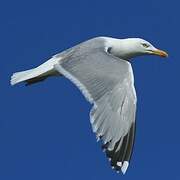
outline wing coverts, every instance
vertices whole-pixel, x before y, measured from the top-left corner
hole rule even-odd
[[[134,87],[133,83],[133,76],[131,66],[129,62],[120,59],[113,56],[109,54],[103,50],[98,48],[92,48],[88,51],[84,51],[84,53],[78,53],[83,51],[81,49],[72,55],[67,57],[69,58],[64,58],[60,63],[55,65],[54,67],[58,72],[62,74],[73,82],[82,92],[88,101],[94,105],[90,113],[90,119],[92,126],[93,132],[95,132],[98,138],[102,139],[103,143],[103,148],[106,152],[106,155],[110,158],[112,167],[118,171],[123,168],[123,163],[129,161],[131,154],[134,140],[135,122],[136,100],[136,96]]]

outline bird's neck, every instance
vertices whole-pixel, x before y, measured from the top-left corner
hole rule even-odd
[[[110,47],[110,53],[115,56],[128,61],[134,58],[135,57],[140,56],[141,54],[137,52],[135,48],[132,46],[131,45],[131,44],[128,39],[122,39],[108,38],[107,41],[107,46]]]

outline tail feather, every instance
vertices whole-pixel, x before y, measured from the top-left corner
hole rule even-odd
[[[38,73],[34,73],[35,71],[35,69],[29,69],[31,70],[21,71],[23,72],[18,72],[14,73],[11,77],[11,82],[10,80],[11,85],[14,85],[20,82],[22,82],[32,78],[36,77],[36,74]]]
[[[52,76],[61,75],[56,71],[54,69],[54,64],[56,64],[57,63],[59,59],[55,58],[51,58],[51,59],[37,67],[33,69],[28,70],[20,72],[18,72],[14,73],[11,77],[11,82],[10,80],[11,85],[14,85],[21,82],[27,82],[27,85],[29,85],[43,80],[50,76]]]

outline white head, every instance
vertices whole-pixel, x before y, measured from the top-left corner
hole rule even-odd
[[[111,53],[121,58],[128,60],[137,56],[146,55],[158,55],[162,57],[166,57],[169,55],[164,51],[160,50],[154,47],[152,44],[145,40],[138,38],[129,38],[127,39],[110,39],[111,43],[110,43],[112,48],[111,49]]]

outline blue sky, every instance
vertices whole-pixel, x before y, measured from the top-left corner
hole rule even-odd
[[[92,180],[103,179],[122,179],[126,180],[139,179],[153,180],[151,179],[180,180],[179,169],[180,153],[179,129],[180,125],[179,114],[180,89],[179,82],[180,73],[179,36],[180,29],[179,22],[179,4],[177,0],[173,1],[154,0],[146,1],[120,1],[116,0],[106,1],[86,0],[37,1],[33,0],[25,2],[21,0],[11,1],[1,1],[0,10],[0,20],[1,24],[0,33],[1,59],[0,64],[1,86],[0,151],[0,180],[59,179],[63,180],[80,179]],[[96,143],[89,121],[89,114],[90,106],[75,86],[65,78],[51,78],[42,83],[28,87],[21,85],[11,87],[9,83],[10,77],[13,72],[28,69],[38,65],[57,53],[89,38],[102,35],[120,38],[133,37],[142,37],[158,47],[169,52],[169,59],[163,59],[156,57],[140,57],[133,61],[133,66],[138,100],[136,141],[132,160],[127,174],[123,176],[112,171],[105,156],[101,151],[100,144]]]

